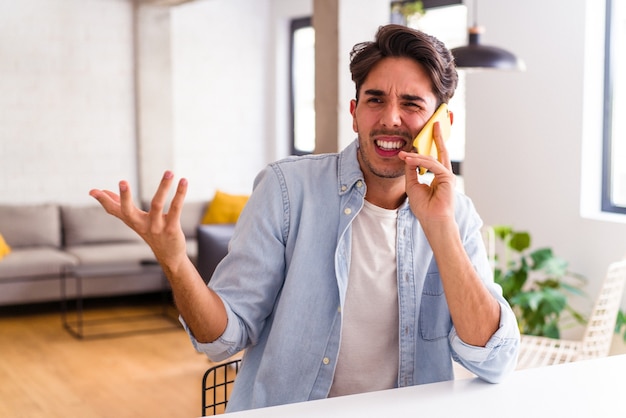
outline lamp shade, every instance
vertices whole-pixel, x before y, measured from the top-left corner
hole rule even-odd
[[[488,46],[480,44],[480,36],[483,31],[482,27],[474,26],[469,29],[469,45],[455,48],[451,50],[455,60],[456,66],[463,69],[486,69],[509,70],[516,70],[521,71],[525,70],[525,65],[523,61],[510,52],[500,48],[492,46]]]

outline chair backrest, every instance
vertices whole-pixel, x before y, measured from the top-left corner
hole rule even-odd
[[[225,411],[234,383],[237,374],[239,370],[241,359],[235,359],[209,368],[205,373],[202,380],[202,416],[216,415],[221,414]]]
[[[589,358],[604,357],[608,355],[610,350],[618,313],[623,294],[626,277],[626,260],[622,260],[609,265],[608,271],[593,308],[582,341],[582,349],[581,358],[585,359]]]

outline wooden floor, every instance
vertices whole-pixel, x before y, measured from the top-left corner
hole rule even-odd
[[[201,416],[201,379],[206,369],[212,365],[205,356],[195,351],[182,327],[178,326],[168,331],[145,333],[107,338],[76,339],[63,328],[59,308],[55,305],[36,309],[0,310],[0,417],[52,418],[57,417],[152,417],[186,418]],[[133,314],[154,308],[155,302],[126,300],[125,304],[105,302],[88,312],[107,315],[116,314]]]
[[[201,382],[204,372],[213,364],[203,355],[194,350],[185,332],[179,326],[169,331],[137,334],[107,338],[76,339],[63,328],[58,305],[49,305],[42,308],[12,309],[0,308],[0,417],[49,418],[63,417],[100,418],[150,417],[187,418],[201,416]],[[159,299],[153,298],[114,299],[95,304],[90,301],[90,315],[106,316],[138,314],[159,309]],[[626,353],[626,344],[619,338],[615,338],[611,354]],[[110,325],[105,331],[118,331],[138,324],[126,321]],[[159,325],[173,325],[162,320]],[[85,330],[89,336],[91,328]]]

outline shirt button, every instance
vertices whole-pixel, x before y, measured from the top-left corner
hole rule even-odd
[[[341,188],[342,191],[346,191],[347,190],[347,186],[346,185],[342,185]]]
[[[337,309],[337,310],[340,314],[341,310],[341,306],[340,305]]]
[[[352,210],[350,208],[346,208],[345,210],[344,208],[344,214],[348,215],[351,214]]]
[[[356,184],[359,188],[363,186],[363,182],[359,180]]]
[[[328,365],[330,363],[330,359],[327,357],[326,356],[323,360],[323,364],[326,365]]]

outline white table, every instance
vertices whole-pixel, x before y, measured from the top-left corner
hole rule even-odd
[[[339,417],[425,417],[429,418],[440,417],[496,417],[511,418],[522,417],[587,418],[626,417],[626,354],[606,358],[526,370],[516,371],[500,384],[490,384],[476,378],[464,379],[341,397],[246,411],[224,415],[233,418],[270,417],[274,418]]]

